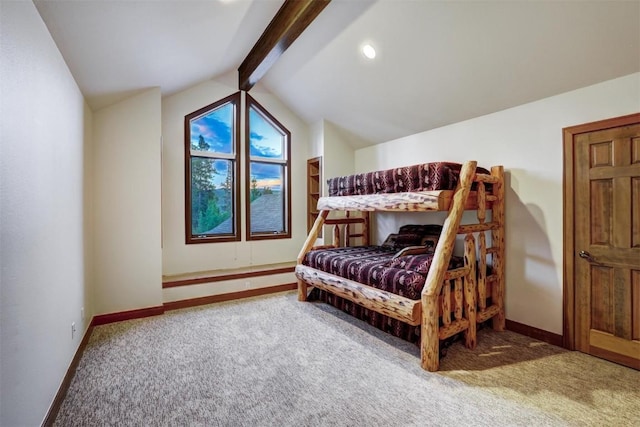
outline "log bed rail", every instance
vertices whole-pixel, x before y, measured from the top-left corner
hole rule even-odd
[[[490,175],[475,173],[477,162],[468,160],[462,167],[457,187],[453,190],[351,196],[321,197],[318,202],[319,214],[297,258],[296,275],[298,279],[298,299],[306,302],[309,286],[318,287],[369,309],[421,328],[421,366],[428,371],[436,371],[439,366],[439,341],[464,331],[466,347],[476,347],[476,324],[492,319],[493,330],[504,330],[504,170],[502,166],[492,166]],[[358,218],[348,217],[327,219],[332,210],[355,211],[449,211],[436,247],[433,260],[419,300],[413,300],[315,269],[302,264],[306,254],[313,249],[318,235],[324,225],[334,225],[333,244],[322,247],[338,247],[340,243],[340,226],[345,226],[349,236],[349,224],[363,224],[362,239],[368,237],[369,215]],[[464,267],[453,270],[447,270],[458,234],[464,235]],[[477,222],[472,224],[460,224],[464,210],[476,210]],[[487,248],[487,234],[489,234],[492,246]],[[491,210],[491,219],[487,222],[487,210]],[[487,192],[485,184],[491,184],[491,191]],[[487,275],[489,265],[492,273]],[[475,191],[470,190],[475,182]],[[486,262],[491,256],[491,263]]]

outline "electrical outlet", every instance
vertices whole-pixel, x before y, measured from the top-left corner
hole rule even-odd
[[[71,327],[71,332],[72,338],[73,340],[75,335],[76,329],[76,327],[75,322],[72,322]]]
[[[246,281],[245,284],[245,288],[247,289],[251,288],[251,284],[250,281]]]
[[[81,320],[83,320],[84,322],[85,318],[85,314],[84,307],[81,307]]]

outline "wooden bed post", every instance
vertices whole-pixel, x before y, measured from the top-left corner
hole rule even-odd
[[[469,328],[464,332],[465,338],[465,344],[467,348],[474,349],[477,343],[476,332],[476,288],[475,284],[476,276],[476,246],[473,234],[470,233],[465,236],[465,250],[464,255],[465,265],[470,268],[464,282],[465,304],[466,317],[469,322]]]
[[[297,258],[297,264],[302,264],[305,256],[314,245],[326,219],[329,213],[329,210],[321,210],[318,215],[310,232]],[[306,301],[307,297],[307,283],[299,279],[297,280],[298,286],[298,301]]]
[[[439,345],[438,324],[439,310],[437,302],[437,294],[427,294],[423,293],[421,298],[422,308],[421,331],[421,364],[422,368],[433,372],[438,370],[439,362]],[[433,263],[431,268],[433,270]]]
[[[340,228],[339,224],[334,224],[333,231],[333,236],[332,243],[335,248],[340,247]]]
[[[505,199],[504,176],[504,170],[503,166],[495,166],[491,168],[491,175],[500,179],[498,183],[493,184],[492,194],[497,198],[493,203],[492,212],[492,221],[499,224],[498,228],[492,231],[492,245],[498,249],[493,255],[493,267],[496,271],[497,278],[492,289],[492,300],[499,306],[499,310],[492,320],[493,329],[497,331],[503,331],[505,328],[505,314],[504,305],[505,283],[505,240],[504,236],[505,218]]]
[[[442,287],[444,277],[452,255],[458,230],[475,174],[477,161],[469,161],[464,163],[461,170],[457,188],[454,194],[449,213],[444,223],[440,238],[436,247],[430,270],[429,270],[421,296],[422,304],[421,341],[421,365],[424,370],[437,371],[439,364],[439,349],[438,318],[439,310],[437,304],[437,299]]]

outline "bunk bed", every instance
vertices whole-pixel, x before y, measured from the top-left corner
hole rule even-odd
[[[493,166],[490,171],[477,167],[476,160],[463,163],[430,163],[329,179],[329,195],[318,200],[318,215],[299,254],[295,271],[298,282],[298,300],[307,302],[310,288],[317,288],[354,303],[365,309],[420,328],[421,367],[432,372],[439,368],[439,343],[462,332],[467,348],[476,348],[476,325],[490,319],[494,330],[503,330],[505,325],[504,308],[504,171],[502,166]],[[431,240],[422,235],[421,245],[388,248],[369,245],[369,211],[420,212],[449,211],[439,234]],[[314,246],[324,225],[333,225],[333,243],[328,245]],[[362,243],[359,247],[349,247],[351,234],[348,228],[359,224]],[[460,259],[452,256],[457,235],[464,235],[464,256]],[[475,221],[461,225],[464,210],[476,210]],[[341,247],[340,227],[346,230],[345,247]],[[342,211],[343,215],[335,218],[329,213]],[[354,211],[364,214],[358,217],[351,216]],[[378,261],[373,268],[369,261]],[[347,264],[345,260],[350,257],[352,264]]]

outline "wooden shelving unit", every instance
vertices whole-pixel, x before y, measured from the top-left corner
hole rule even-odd
[[[307,161],[307,222],[308,232],[310,231],[318,215],[317,204],[322,192],[322,156],[312,158]],[[318,237],[322,237],[321,232]]]

